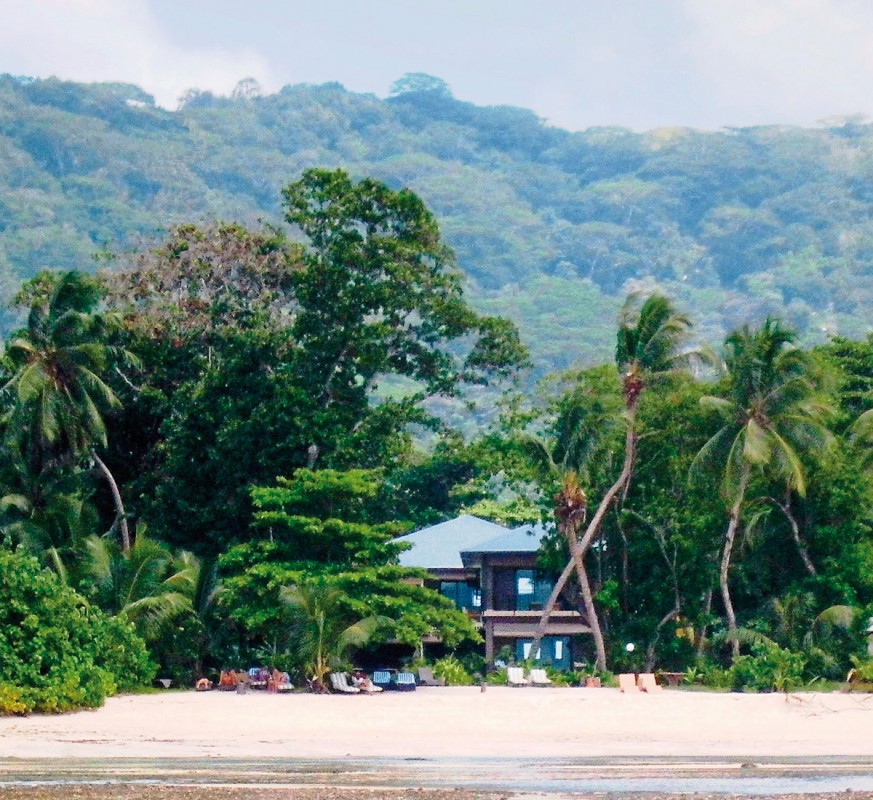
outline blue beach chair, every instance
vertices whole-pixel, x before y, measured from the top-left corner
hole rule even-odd
[[[404,691],[414,691],[416,687],[415,677],[413,673],[409,672],[399,672],[395,679],[395,685],[397,690]]]
[[[385,690],[389,690],[393,688],[390,671],[386,670],[380,670],[374,672],[372,676],[372,681],[375,686]]]

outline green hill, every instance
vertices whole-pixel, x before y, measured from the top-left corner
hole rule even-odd
[[[708,132],[666,128],[641,134],[610,127],[572,133],[549,126],[529,111],[508,107],[481,107],[455,99],[439,79],[407,81],[403,90],[386,100],[347,91],[339,84],[290,86],[264,97],[244,82],[231,99],[192,91],[176,113],[161,109],[140,88],[120,84],[81,84],[4,76],[0,78],[0,294],[8,297],[22,279],[45,267],[89,267],[94,251],[136,249],[175,222],[210,219],[279,220],[279,189],[310,165],[337,166],[415,189],[435,212],[468,277],[476,306],[517,320],[540,368],[567,366],[578,358],[591,363],[609,356],[616,309],[626,291],[658,285],[679,299],[713,341],[737,323],[769,313],[782,314],[812,342],[835,332],[857,337],[871,330],[873,303],[873,127],[852,122],[828,128],[765,127]]]

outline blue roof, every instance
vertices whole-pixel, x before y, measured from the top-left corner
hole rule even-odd
[[[478,543],[472,547],[464,548],[463,552],[483,553],[492,552],[535,552],[539,549],[541,541],[547,533],[547,528],[541,523],[523,525],[502,533],[490,539]]]
[[[454,519],[399,537],[396,541],[412,543],[413,547],[399,554],[399,562],[401,566],[435,569],[462,569],[461,551],[475,550],[478,545],[500,535],[510,533],[503,526],[469,515],[462,515]]]

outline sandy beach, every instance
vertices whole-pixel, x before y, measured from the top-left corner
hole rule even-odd
[[[623,695],[612,689],[472,688],[424,688],[412,693],[386,693],[375,696],[334,696],[175,692],[111,698],[102,709],[65,715],[0,719],[0,757],[5,758],[254,758],[460,758],[644,756],[658,757],[827,756],[873,756],[873,694],[724,694],[666,690],[654,695]]]

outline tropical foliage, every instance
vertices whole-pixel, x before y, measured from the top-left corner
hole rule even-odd
[[[540,521],[549,526],[538,569],[557,586],[542,616],[540,634],[556,602],[582,610],[596,634],[580,642],[587,671],[670,669],[725,686],[782,691],[807,681],[867,674],[867,627],[873,612],[873,483],[869,430],[873,402],[873,339],[844,339],[804,350],[789,323],[772,318],[745,321],[722,343],[722,364],[701,345],[714,329],[710,320],[695,328],[686,304],[655,291],[632,294],[612,321],[613,361],[554,374],[534,387],[520,333],[510,321],[474,310],[464,296],[460,270],[431,212],[414,192],[333,169],[309,169],[283,190],[283,212],[301,241],[272,226],[179,224],[160,245],[121,260],[95,279],[75,272],[43,273],[17,292],[28,319],[7,337],[0,397],[0,570],[9,573],[0,593],[0,703],[11,712],[93,705],[160,672],[185,684],[221,668],[271,664],[322,685],[328,670],[355,662],[412,659],[426,639],[446,677],[483,671],[476,626],[418,570],[402,567],[400,533],[470,510],[508,524]],[[422,113],[418,101],[458,110],[449,93],[416,79],[391,100],[397,113]],[[27,648],[18,630],[35,632],[42,651]],[[216,101],[191,96],[185,114]]]

